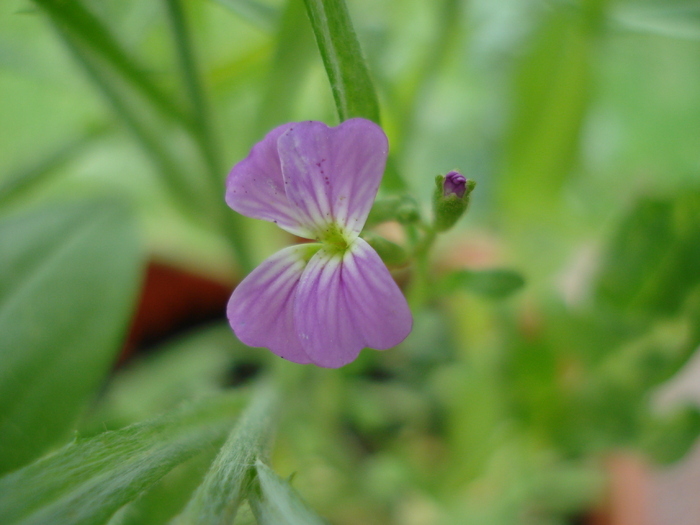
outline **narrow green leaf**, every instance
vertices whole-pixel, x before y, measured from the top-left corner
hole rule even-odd
[[[194,216],[197,212],[197,205],[201,198],[189,182],[179,165],[163,143],[157,133],[144,123],[141,113],[130,104],[128,96],[111,81],[107,72],[96,63],[89,53],[69,33],[57,28],[60,35],[76,60],[111,106],[115,113],[137,140],[161,175],[165,186],[169,190],[174,202],[187,215]]]
[[[271,469],[259,460],[254,463],[260,490],[260,494],[253,490],[249,498],[250,504],[257,521],[261,525],[327,525],[327,521],[316,514],[301,498],[288,482],[281,478]]]
[[[255,0],[212,0],[223,6],[245,19],[258,26],[258,27],[267,31],[273,31],[278,22],[279,16],[279,11],[272,6]]]
[[[293,119],[293,111],[304,81],[309,73],[312,60],[317,52],[315,46],[311,29],[304,5],[303,0],[288,0],[280,22],[277,34],[275,51],[267,85],[256,123],[255,138],[259,137],[274,127]]]
[[[518,273],[514,271],[506,269],[490,269],[486,270],[461,270],[450,273],[441,280],[439,284],[440,290],[444,293],[449,293],[457,289],[461,289],[469,291],[485,296],[498,299],[506,298],[524,286],[525,282],[523,277]]]
[[[308,14],[332,89],[340,121],[355,117],[362,117],[380,123],[379,107],[374,87],[366,65],[344,0],[305,0]]]
[[[219,203],[219,217],[233,247],[243,270],[248,271],[253,267],[247,240],[240,216],[229,211],[224,205],[220,196],[224,186],[223,176],[225,172],[216,138],[212,126],[209,105],[206,99],[191,40],[180,0],[165,0],[171,27],[175,42],[181,73],[192,108],[194,118],[191,128],[192,137],[203,159],[207,174],[213,202]]]
[[[191,121],[190,117],[179,108],[177,103],[148,78],[143,67],[135,58],[125,51],[107,26],[78,0],[35,0],[36,4],[48,14],[54,24],[81,44],[96,54],[142,93],[144,97],[148,100],[164,114],[187,126]]]
[[[610,18],[616,27],[630,31],[645,34],[651,34],[665,37],[696,41],[700,40],[700,6],[696,3],[680,3],[676,5],[656,4],[638,4],[628,3],[615,9]]]
[[[0,472],[16,468],[34,459],[49,447],[65,439],[76,417],[107,375],[122,341],[123,332],[133,305],[140,272],[140,251],[130,211],[118,202],[105,200],[80,204],[55,206],[4,220],[0,225],[0,251],[3,263],[0,267],[0,430]]]
[[[265,454],[270,441],[275,418],[277,395],[274,389],[269,385],[263,385],[256,393],[254,400],[241,417],[200,486],[181,515],[174,520],[175,525],[193,524],[202,525],[227,525],[233,522],[239,506],[247,495],[252,475],[252,470],[256,457]]]
[[[211,124],[211,116],[199,72],[194,51],[180,0],[165,0],[168,15],[174,38],[179,63],[182,76],[194,115],[194,127],[195,139],[201,151],[208,169],[208,173],[211,179],[216,193],[221,193],[223,171],[221,161]]]
[[[544,215],[556,211],[562,186],[569,176],[577,160],[580,133],[589,98],[591,83],[591,61],[596,35],[595,28],[583,12],[570,13],[560,8],[552,11],[535,34],[531,50],[523,56],[515,74],[513,118],[505,142],[505,164],[499,190],[502,205],[510,223],[525,228],[533,221],[542,221]]]
[[[30,166],[8,176],[0,185],[0,205],[28,192],[33,188],[48,180],[57,170],[72,160],[82,152],[96,139],[104,135],[107,126],[101,126],[90,130],[75,138],[71,139],[44,158]]]
[[[339,118],[341,122],[354,117],[362,117],[380,124],[380,114],[377,96],[344,0],[304,0],[308,14],[330,83]],[[391,192],[398,192],[407,188],[398,171],[392,156],[388,160],[382,187]]]
[[[4,524],[40,525],[45,524],[103,524],[113,513],[163,476],[174,467],[220,440],[229,429],[241,402],[237,396],[221,396],[188,406],[145,423],[139,423],[118,431],[108,432],[86,439],[79,438],[55,453],[0,479],[0,521]]]

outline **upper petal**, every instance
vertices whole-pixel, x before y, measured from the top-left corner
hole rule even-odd
[[[304,351],[297,335],[294,325],[294,300],[299,281],[308,260],[308,250],[313,248],[310,244],[287,247],[267,259],[248,275],[235,289],[228,303],[227,314],[231,326],[238,338],[248,346],[265,347],[281,357],[297,363],[309,363],[310,360]]]
[[[367,119],[353,118],[331,128],[320,122],[307,121],[291,125],[278,138],[278,151],[288,200],[296,208],[306,227],[317,232],[330,222],[337,223],[356,236],[362,229],[377,192],[384,170],[388,153],[388,141],[381,127]]]
[[[302,225],[296,208],[290,204],[287,198],[277,147],[278,138],[295,124],[285,124],[270,131],[262,141],[253,146],[249,155],[234,166],[227,178],[225,200],[230,207],[243,215],[276,223],[282,228],[301,237],[312,238],[311,232]]]
[[[353,361],[364,346],[382,350],[398,345],[410,332],[412,327],[412,316],[406,300],[378,255],[364,240],[358,238],[352,248],[342,255],[329,253],[323,248],[312,258],[303,273],[297,291],[295,302],[295,323],[298,335],[305,352],[312,362],[320,366],[336,368]]]

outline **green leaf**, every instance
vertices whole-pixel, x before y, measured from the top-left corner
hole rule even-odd
[[[344,0],[305,0],[309,17],[331,86],[340,121],[355,117],[361,117],[380,123],[379,107],[374,87],[366,65]]]
[[[222,396],[189,406],[145,423],[139,423],[118,431],[108,432],[86,439],[79,438],[55,453],[0,479],[0,523],[9,524],[103,524],[113,513],[163,476],[175,466],[213,445],[225,435],[240,405],[239,396]]]
[[[354,117],[361,117],[381,124],[377,96],[344,0],[304,0],[308,14],[330,83],[339,118],[341,122]],[[398,172],[393,157],[389,157],[381,187],[392,192],[398,192],[406,189],[406,185]]]
[[[440,290],[444,293],[449,293],[457,289],[461,289],[469,291],[485,296],[498,299],[506,298],[517,291],[524,286],[525,282],[524,278],[518,273],[512,270],[504,269],[490,269],[486,270],[461,270],[453,272],[447,275],[440,281],[439,286]]]
[[[123,204],[108,199],[78,204],[63,204],[6,219],[0,225],[0,250],[3,260],[0,270],[0,426],[0,472],[16,468],[34,459],[49,447],[66,439],[77,416],[108,374],[121,344],[124,330],[133,306],[140,273],[140,250],[130,212]]]
[[[174,408],[186,400],[193,400],[216,394],[225,387],[228,374],[232,366],[243,353],[242,344],[232,337],[230,326],[226,323],[201,329],[158,347],[141,359],[135,359],[119,369],[111,379],[106,389],[101,393],[99,401],[89,413],[80,429],[82,434],[95,434],[144,420]]]
[[[272,6],[253,0],[212,0],[214,1],[261,28],[268,31],[272,31],[278,22],[279,16],[279,11]]]
[[[509,222],[527,228],[527,219],[541,221],[544,214],[550,214],[559,202],[560,191],[577,161],[580,133],[589,98],[591,83],[591,61],[596,35],[595,28],[583,12],[567,12],[561,8],[554,8],[537,32],[530,51],[523,56],[515,74],[513,119],[506,137],[504,174],[499,184],[501,203],[509,216]]]
[[[190,127],[191,134],[206,167],[212,201],[220,204],[218,208],[223,228],[228,234],[229,241],[236,252],[239,263],[244,271],[250,271],[253,266],[247,240],[240,216],[233,214],[223,206],[220,196],[223,184],[222,175],[225,172],[211,118],[210,105],[205,95],[205,90],[200,77],[199,69],[180,0],[165,0],[167,12],[175,43],[182,79],[192,106],[193,121]]]
[[[30,191],[37,186],[49,179],[62,167],[80,154],[99,137],[103,136],[107,129],[106,126],[99,126],[89,130],[80,136],[68,141],[51,153],[32,165],[8,176],[0,185],[0,205],[12,200],[21,195]]]
[[[700,193],[688,191],[674,198],[642,198],[622,221],[603,259],[597,287],[598,298],[606,303],[622,310],[665,315],[677,314],[692,288],[700,283],[700,217]]]
[[[652,34],[666,37],[697,41],[700,40],[700,5],[680,2],[676,5],[669,5],[665,3],[661,5],[645,4],[638,5],[634,4],[622,5],[614,11],[611,17],[615,25],[627,30],[644,34]]]
[[[259,388],[251,405],[247,408],[218,455],[202,483],[181,515],[174,520],[175,525],[193,524],[202,525],[224,525],[232,523],[240,504],[246,497],[252,475],[252,468],[256,458],[267,451],[272,433],[276,409],[277,394],[270,385],[265,384]]]
[[[36,4],[48,14],[54,24],[85,48],[108,64],[125,79],[141,92],[147,100],[164,114],[185,125],[189,125],[191,120],[189,115],[181,111],[177,103],[173,100],[146,75],[146,68],[140,65],[136,59],[127,52],[104,23],[78,0],[35,0]]]
[[[260,492],[252,491],[249,500],[257,521],[261,525],[323,525],[329,523],[316,514],[302,499],[286,480],[282,479],[271,469],[259,460],[257,460],[255,466]]]
[[[276,46],[271,69],[256,124],[255,137],[260,136],[276,126],[294,119],[293,111],[304,83],[309,73],[312,60],[317,57],[313,36],[308,17],[302,0],[288,0],[277,31]]]
[[[642,437],[642,448],[656,461],[663,464],[668,464],[680,460],[696,442],[697,438],[700,434],[700,411],[695,407],[685,407],[662,417],[656,416],[646,423]]]

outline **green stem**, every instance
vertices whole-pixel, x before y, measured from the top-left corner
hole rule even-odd
[[[180,170],[177,163],[171,158],[167,150],[159,141],[156,135],[151,132],[139,119],[112,83],[106,77],[68,33],[63,30],[60,26],[56,26],[59,34],[77,61],[83,68],[91,80],[97,87],[129,130],[135,136],[158,170],[162,173],[162,177],[176,204],[189,217],[198,216],[197,199],[192,197],[196,194],[186,181],[186,177]]]
[[[230,241],[242,270],[247,273],[252,267],[252,261],[242,218],[224,206],[222,196],[224,189],[222,160],[213,130],[209,108],[197,65],[190,36],[186,24],[180,0],[165,0],[176,47],[181,73],[194,112],[193,137],[204,161],[213,199],[222,203],[218,214],[223,232]]]
[[[427,302],[431,295],[430,268],[430,253],[436,238],[436,232],[432,227],[425,225],[421,225],[424,230],[424,236],[417,243],[414,248],[413,256],[414,260],[414,271],[409,289],[407,294],[409,303],[412,309],[416,309],[422,306]]]
[[[188,128],[192,125],[188,115],[182,111],[174,101],[144,74],[144,68],[131,56],[124,49],[114,37],[108,27],[96,16],[77,0],[35,0],[37,4],[47,13],[54,24],[60,31],[86,46],[99,56],[132,85],[163,114],[168,116]]]

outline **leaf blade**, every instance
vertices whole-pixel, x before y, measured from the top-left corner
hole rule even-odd
[[[221,396],[127,428],[98,435],[84,440],[78,439],[57,452],[0,479],[0,522],[11,524],[39,524],[43,523],[66,524],[102,524],[109,516],[176,465],[191,457],[203,448],[203,443],[210,445],[222,437],[230,426],[234,411],[241,405],[238,396]]]
[[[18,467],[35,458],[50,446],[64,438],[83,406],[105,377],[115,357],[135,296],[140,264],[140,250],[128,208],[115,201],[96,201],[78,205],[65,205],[29,213],[7,219],[0,225],[0,247],[4,263],[0,269],[0,326],[3,336],[0,346],[0,473]]]
[[[211,467],[204,480],[182,513],[172,522],[176,525],[194,524],[201,525],[223,525],[232,523],[235,518],[238,507],[247,495],[247,484],[250,480],[251,470],[256,458],[265,452],[270,441],[278,394],[270,385],[264,384],[258,390],[253,401],[241,417]]]
[[[316,514],[301,498],[288,482],[281,478],[265,464],[258,460],[255,464],[256,473],[260,488],[260,496],[253,490],[250,496],[250,504],[257,521],[261,525],[328,525],[327,521]]]
[[[331,86],[340,121],[355,117],[362,117],[380,123],[379,107],[375,90],[362,54],[345,2],[341,0],[305,0],[309,17]]]

